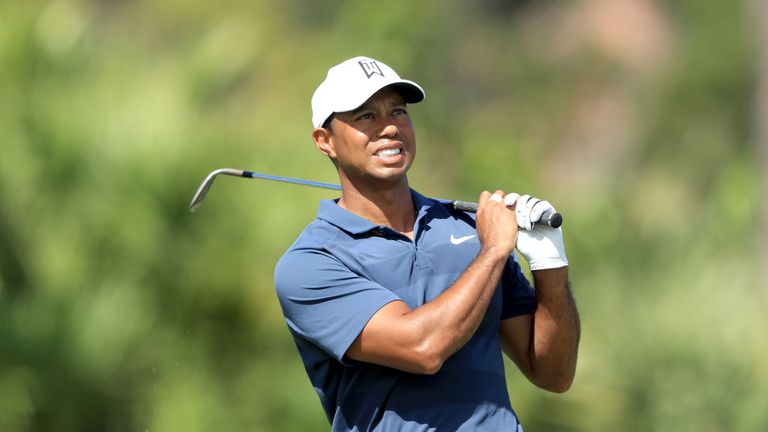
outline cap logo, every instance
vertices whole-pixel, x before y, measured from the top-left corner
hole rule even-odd
[[[376,61],[372,60],[363,60],[358,62],[361,67],[365,73],[367,78],[370,79],[374,75],[379,75],[384,78],[384,75]]]

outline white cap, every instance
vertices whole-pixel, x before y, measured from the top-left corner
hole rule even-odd
[[[422,101],[425,96],[423,89],[415,82],[401,79],[394,70],[382,62],[366,57],[355,57],[339,64],[329,69],[326,79],[318,86],[311,100],[313,126],[319,128],[333,113],[350,111],[359,107],[375,93],[384,87],[392,85],[398,88],[403,96],[406,103],[416,103]]]

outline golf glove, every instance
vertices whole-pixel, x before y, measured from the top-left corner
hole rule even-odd
[[[564,267],[569,264],[565,253],[561,228],[552,228],[544,224],[536,224],[544,211],[555,211],[554,207],[548,202],[526,195],[520,196],[514,193],[509,193],[504,200],[506,206],[516,203],[516,216],[518,224],[521,229],[518,233],[517,248],[529,264],[530,270],[540,270]]]

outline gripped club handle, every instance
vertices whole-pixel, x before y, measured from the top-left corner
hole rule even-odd
[[[562,216],[559,212],[553,211],[545,211],[541,216],[539,220],[535,222],[536,224],[541,223],[553,228],[559,228],[562,224]],[[474,213],[478,210],[478,203],[463,201],[452,201],[453,209]]]

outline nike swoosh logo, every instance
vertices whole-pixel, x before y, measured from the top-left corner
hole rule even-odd
[[[467,241],[475,237],[475,235],[470,235],[457,238],[452,234],[451,234],[450,238],[450,242],[454,245],[458,245]]]

